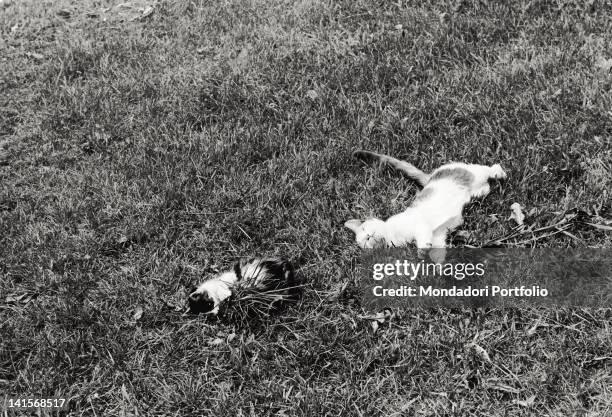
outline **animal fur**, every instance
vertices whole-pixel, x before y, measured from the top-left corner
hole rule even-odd
[[[248,260],[242,260],[234,264],[232,270],[224,272],[213,278],[202,282],[195,290],[191,292],[188,299],[189,309],[192,313],[204,313],[216,315],[221,304],[233,295],[234,291],[239,288],[252,289],[262,292],[287,288],[289,293],[295,286],[295,278],[294,269],[290,262],[284,259],[276,258],[261,259],[257,258],[252,258]]]
[[[345,226],[354,232],[357,244],[363,248],[406,246],[414,241],[418,249],[445,248],[448,232],[463,224],[463,208],[472,198],[485,196],[490,192],[489,179],[505,179],[506,174],[499,164],[489,166],[460,163],[452,163],[442,166],[428,174],[409,163],[388,156],[366,151],[355,151],[354,156],[361,159],[376,160],[403,173],[423,187],[412,203],[404,212],[394,215],[385,221],[374,218],[363,221],[355,219],[346,221]]]

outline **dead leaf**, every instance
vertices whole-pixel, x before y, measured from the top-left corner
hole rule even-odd
[[[525,407],[530,407],[534,404],[536,397],[537,396],[533,395],[524,400],[519,400],[515,401],[517,405]]]
[[[484,348],[479,345],[475,343],[472,343],[468,346],[471,346],[475,350],[479,357],[486,361],[487,363],[491,363],[492,362],[490,357],[488,353]]]
[[[127,391],[125,384],[122,384],[121,389],[122,396],[125,401],[130,402],[130,397]]]
[[[216,346],[220,345],[224,343],[223,339],[219,338],[216,338],[212,340],[207,343],[212,346]]]
[[[374,315],[363,316],[360,318],[364,319],[373,320],[381,324],[392,319],[394,315],[391,309],[387,308],[385,308],[385,309],[379,312]]]
[[[540,319],[537,319],[531,328],[528,329],[526,333],[529,336],[534,335],[536,331],[538,327],[539,327],[541,323]]]
[[[391,309],[386,308],[379,312],[374,315],[363,316],[359,317],[363,319],[371,320],[370,324],[375,334],[380,325],[393,319],[395,315]]]
[[[512,212],[509,218],[515,220],[518,225],[520,226],[524,224],[525,215],[523,213],[521,205],[518,203],[513,203],[510,207],[510,208]]]
[[[32,52],[28,52],[27,51],[26,56],[39,60],[40,60],[44,59],[44,55],[37,53]]]
[[[165,304],[165,306],[177,312],[182,311],[186,308],[186,297],[184,291],[179,290],[174,294],[165,296],[163,295],[160,296],[161,301]]]
[[[306,94],[306,96],[310,99],[314,101],[315,100],[319,97],[317,92],[314,90],[309,90]]]
[[[374,321],[370,322],[370,324],[372,328],[374,333],[376,333],[379,327],[379,326],[378,322]]]
[[[334,287],[329,293],[328,297],[327,298],[330,302],[334,302],[338,300],[344,292],[346,289],[348,285],[348,281],[347,281],[336,284]]]
[[[110,8],[101,9],[103,20],[114,20],[131,22],[143,19],[151,15],[155,9],[152,1],[144,0],[133,0],[117,4]]]
[[[153,13],[154,9],[152,6],[147,6],[143,11],[140,17],[140,19],[143,19],[147,17]]]
[[[612,57],[611,59],[607,59],[603,57],[599,57],[595,62],[595,67],[605,72],[609,71],[612,67]]]
[[[141,306],[137,306],[133,315],[132,318],[137,321],[142,317],[144,311],[142,307]]]

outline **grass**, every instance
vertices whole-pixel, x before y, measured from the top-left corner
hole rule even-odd
[[[607,1],[528,1],[391,2],[302,0],[158,1],[149,17],[133,20],[135,10],[111,8],[111,1],[2,1],[0,10],[0,393],[71,398],[70,415],[319,415],[604,416],[612,414],[610,312],[579,309],[427,310],[403,311],[374,331],[354,292],[357,280],[352,270],[360,254],[343,222],[351,217],[388,216],[407,207],[416,189],[395,173],[366,167],[349,157],[359,147],[407,159],[428,171],[450,160],[502,164],[510,177],[484,200],[467,208],[467,243],[477,245],[513,235],[509,206],[518,201],[530,214],[527,220],[537,230],[572,214],[599,225],[611,217],[612,113],[612,8]],[[181,315],[188,286],[240,256],[283,255],[294,260],[306,285],[302,300],[281,315],[246,324]],[[610,232],[576,221],[568,231],[524,243],[524,235],[504,240],[504,244],[611,248]]]

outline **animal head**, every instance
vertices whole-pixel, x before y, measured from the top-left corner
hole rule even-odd
[[[209,313],[216,314],[218,311],[218,305],[216,306],[215,300],[211,297],[207,291],[202,291],[194,290],[189,296],[188,300],[189,306],[189,311],[196,314],[203,313]]]
[[[379,219],[372,218],[363,222],[356,219],[348,220],[344,225],[355,233],[356,241],[361,248],[368,249],[386,246],[387,244],[385,237],[386,235],[386,226],[385,222]]]
[[[206,281],[199,285],[188,297],[189,311],[193,313],[203,313],[216,315],[218,313],[220,304],[225,300],[231,296],[230,284],[235,278],[235,274],[233,271],[224,273],[217,277]]]

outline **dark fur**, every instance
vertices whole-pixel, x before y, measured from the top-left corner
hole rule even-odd
[[[237,280],[238,282],[242,281],[242,275],[241,264],[242,263],[238,262],[234,264],[234,273],[236,274]]]
[[[205,293],[191,293],[188,300],[189,307],[189,311],[195,314],[204,313],[211,311],[214,307],[214,303],[212,299]]]
[[[268,271],[271,276],[266,279],[262,283],[262,289],[267,290],[294,287],[296,283],[294,269],[291,263],[284,259],[265,259],[260,262],[260,269],[263,271]]]
[[[433,181],[439,179],[449,178],[455,181],[460,185],[469,188],[474,181],[474,175],[466,169],[460,168],[443,168],[437,170],[433,172],[429,181]]]

